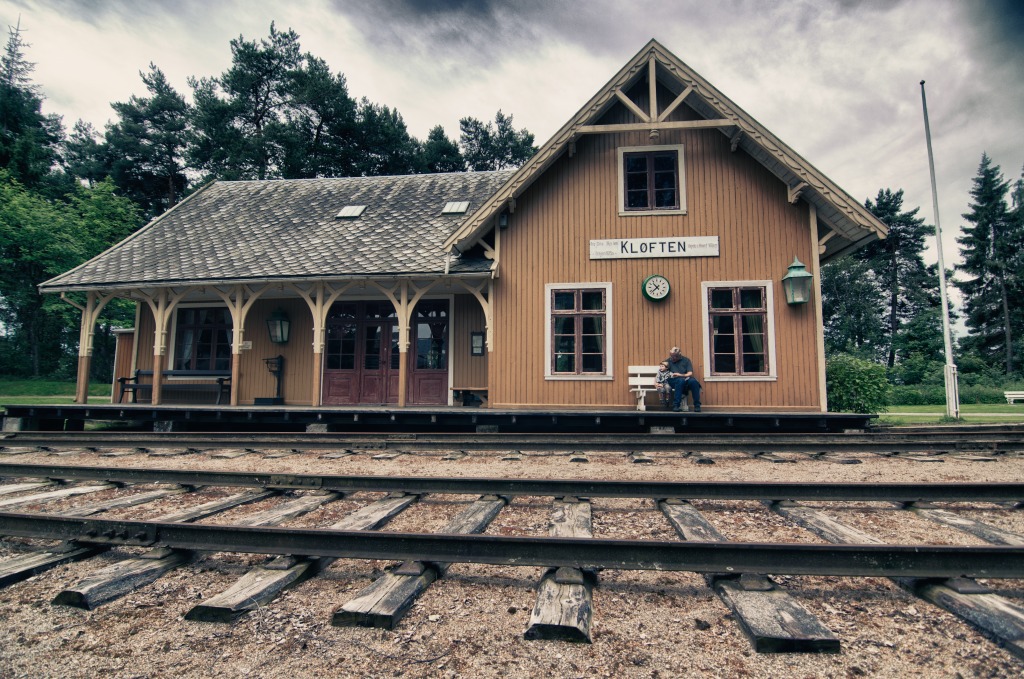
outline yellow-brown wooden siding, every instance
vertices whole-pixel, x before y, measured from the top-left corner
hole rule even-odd
[[[451,325],[449,330],[450,362],[452,373],[452,386],[456,388],[486,388],[488,384],[488,353],[485,348],[484,356],[471,356],[470,338],[471,332],[485,332],[486,325],[483,310],[475,297],[468,295],[457,295],[454,299]]]
[[[813,261],[807,204],[789,204],[786,186],[743,151],[731,152],[728,138],[716,130],[663,130],[653,145],[646,132],[585,136],[577,140],[575,156],[564,155],[519,198],[509,228],[501,233],[500,277],[495,286],[495,351],[490,362],[490,399],[492,407],[553,406],[632,406],[636,403],[628,389],[627,365],[658,363],[676,343],[694,361],[695,375],[702,380],[709,350],[703,346],[701,282],[773,280],[776,363],[776,381],[706,382],[703,400],[707,406],[735,409],[819,410],[818,361],[812,305],[787,306],[780,280],[795,255],[806,263]],[[545,379],[545,334],[549,332],[545,309],[545,283],[612,283],[612,381],[557,381]],[[618,217],[618,147],[683,144],[687,215]],[[718,235],[721,255],[713,257],[589,260],[590,239]],[[641,282],[653,272],[667,276],[673,289],[668,299],[656,304],[641,296]],[[683,106],[674,118],[692,117],[692,111]]]
[[[132,376],[134,369],[132,366],[132,360],[134,339],[135,335],[134,331],[125,330],[116,332],[115,337],[116,338],[113,373],[112,378],[112,389],[111,398],[112,402],[117,400],[119,393],[118,377],[125,376]]]

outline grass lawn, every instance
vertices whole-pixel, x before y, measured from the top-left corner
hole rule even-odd
[[[29,405],[60,405],[73,403],[76,386],[74,382],[47,380],[18,380],[6,378],[0,378],[0,403],[6,404]],[[111,391],[110,384],[102,384],[92,383],[89,390],[90,400],[100,404],[109,402]]]
[[[969,424],[987,424],[1024,423],[1024,403],[1009,404],[1001,403],[997,404],[960,404],[960,423]],[[891,425],[912,424],[933,424],[945,417],[945,405],[892,405],[887,412],[880,414],[878,423]]]

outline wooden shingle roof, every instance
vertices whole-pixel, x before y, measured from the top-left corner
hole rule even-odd
[[[470,212],[483,203],[513,173],[506,171],[375,177],[259,181],[213,182],[112,248],[76,268],[38,286],[42,292],[276,280],[298,280],[325,277],[395,276],[444,273],[448,263],[452,273],[488,272],[491,261],[463,258],[447,262],[443,243],[465,220],[467,213],[442,214],[445,204],[454,201],[468,201]],[[338,218],[339,212],[348,205],[366,205],[366,209],[356,218]]]

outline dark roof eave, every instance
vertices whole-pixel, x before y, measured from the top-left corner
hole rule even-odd
[[[242,284],[246,285],[255,284],[297,283],[382,279],[394,280],[399,279],[445,278],[492,278],[493,272],[489,270],[469,272],[450,272],[446,274],[442,271],[369,273],[351,274],[324,274],[312,276],[292,276],[175,280],[147,281],[129,281],[107,282],[100,284],[38,285],[40,294],[56,294],[68,292],[78,292],[124,290],[147,288],[217,286]]]

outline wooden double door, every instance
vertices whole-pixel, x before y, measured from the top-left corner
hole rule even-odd
[[[400,362],[398,320],[393,306],[387,301],[336,302],[329,313],[326,326],[327,338],[323,385],[323,404],[328,405],[384,405],[398,402]],[[449,300],[424,300],[414,310],[411,325],[412,342],[408,368],[407,400],[409,404],[448,404],[448,364]]]

